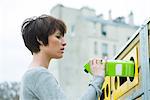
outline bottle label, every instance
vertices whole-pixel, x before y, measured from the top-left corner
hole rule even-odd
[[[116,75],[122,75],[122,64],[116,64]]]

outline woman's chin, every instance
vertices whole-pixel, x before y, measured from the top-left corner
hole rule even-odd
[[[55,57],[55,59],[60,59],[64,56],[62,55],[58,55],[60,56]]]

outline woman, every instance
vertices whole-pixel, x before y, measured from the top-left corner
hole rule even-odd
[[[25,45],[31,52],[33,56],[33,58],[30,65],[29,64],[29,68],[24,75],[22,79],[21,86],[21,92],[20,96],[21,100],[67,100],[67,98],[57,81],[54,76],[50,73],[48,69],[51,59],[59,59],[63,57],[63,55],[66,44],[64,37],[64,36],[66,32],[66,26],[63,21],[60,20],[55,18],[48,15],[42,15],[42,16],[35,18],[29,18],[24,21],[22,27],[21,32],[22,30],[22,35]],[[104,80],[104,65],[100,64],[100,60],[98,59],[94,59],[90,61],[90,62],[92,73],[94,77],[85,93],[84,93],[82,97],[78,98],[81,100],[96,100],[99,94],[100,95],[101,93],[100,88]]]

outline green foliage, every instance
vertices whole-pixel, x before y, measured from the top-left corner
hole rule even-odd
[[[19,93],[20,87],[20,83],[14,82],[2,82],[4,83],[0,83],[0,100],[19,100]]]

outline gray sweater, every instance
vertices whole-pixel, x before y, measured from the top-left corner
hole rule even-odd
[[[26,72],[23,77],[21,82],[20,99],[23,100],[69,100],[64,93],[62,89],[55,78],[46,68],[42,67],[37,67],[32,69],[31,69]],[[83,95],[79,98],[78,99],[81,100],[97,100],[99,94],[100,96],[101,92],[100,88],[104,80],[104,78],[99,76],[98,77],[94,77],[89,86]],[[78,100],[76,99],[74,99],[74,100]]]

